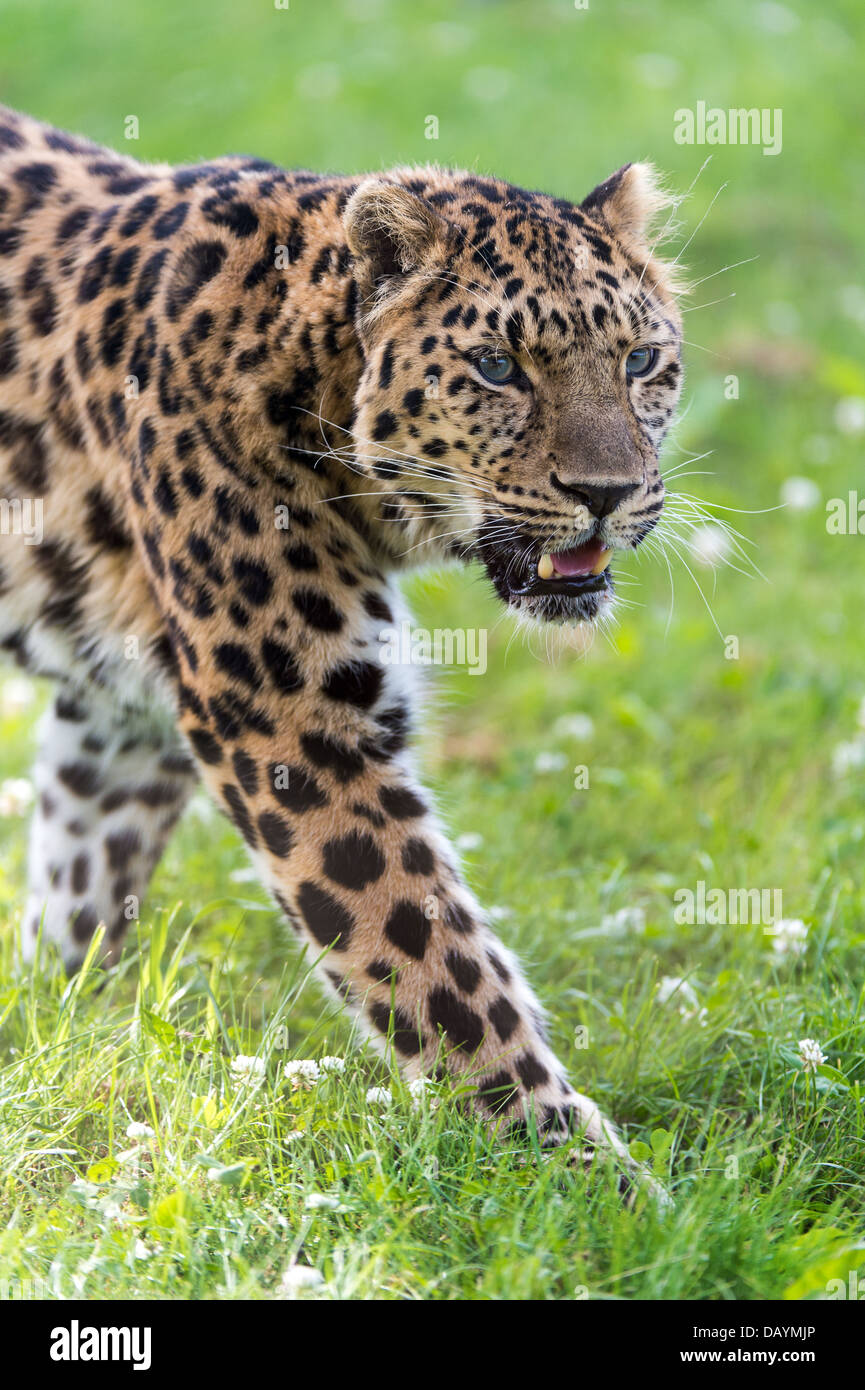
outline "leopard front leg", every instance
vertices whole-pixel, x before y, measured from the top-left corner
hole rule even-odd
[[[320,974],[381,1042],[389,1037],[407,1075],[415,1077],[441,1064],[465,1082],[466,1091],[493,1124],[526,1120],[531,1111],[545,1142],[557,1143],[578,1131],[588,1149],[603,1145],[626,1157],[623,1146],[596,1106],[573,1089],[546,1039],[541,1009],[514,960],[486,924],[481,909],[460,878],[455,855],[414,778],[403,745],[406,716],[404,681],[364,660],[336,666],[308,692],[304,686],[283,697],[271,734],[236,728],[229,740],[193,721],[189,731],[202,776],[246,840],[266,884],[296,930],[318,958]],[[299,683],[300,671],[284,649],[277,658]]]
[[[515,963],[492,933],[460,877],[455,857],[412,773],[407,746],[410,722],[410,669],[384,663],[382,633],[399,630],[404,616],[399,595],[379,570],[352,515],[317,506],[292,477],[270,487],[259,474],[249,486],[220,484],[219,508],[200,487],[182,505],[152,504],[157,469],[140,472],[142,550],[174,655],[179,721],[197,760],[201,777],[238,828],[275,899],[320,962],[321,973],[382,1042],[389,1038],[410,1077],[442,1065],[458,1077],[491,1124],[525,1122],[529,1112],[551,1142],[579,1131],[589,1146],[601,1145],[627,1159],[622,1144],[594,1104],[574,1090],[545,1038],[541,1011]],[[288,534],[273,521],[288,512]]]

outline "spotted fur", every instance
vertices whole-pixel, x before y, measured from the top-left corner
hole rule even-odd
[[[441,1064],[460,1076],[492,1123],[533,1115],[549,1137],[576,1127],[622,1151],[594,1105],[574,1090],[548,1043],[540,1010],[512,957],[493,935],[411,766],[412,672],[379,661],[381,630],[406,616],[393,576],[412,562],[480,558],[504,601],[528,616],[560,622],[591,619],[609,602],[612,583],[586,594],[528,592],[538,555],[598,537],[610,549],[634,547],[654,525],[664,498],[656,457],[680,390],[680,326],[671,276],[651,252],[646,228],[661,199],[645,166],[622,169],[579,206],[470,173],[423,168],[364,178],[284,171],[260,160],[231,157],[192,167],[145,166],[7,111],[0,111],[0,493],[10,505],[38,498],[44,510],[41,544],[7,527],[0,551],[0,642],[23,667],[59,683],[40,749],[23,951],[30,957],[40,930],[74,967],[100,921],[111,960],[190,790],[200,778],[237,827],[275,900],[320,964],[323,978],[415,1075]],[[498,387],[479,373],[478,350],[505,350],[519,367],[515,381]],[[660,355],[651,379],[630,382],[621,365],[631,348],[649,340]]]

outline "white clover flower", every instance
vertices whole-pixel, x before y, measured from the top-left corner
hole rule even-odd
[[[205,822],[214,820],[219,813],[213,800],[202,791],[198,790],[193,795],[188,804],[188,813],[195,818]]]
[[[513,909],[503,905],[494,905],[487,909],[487,916],[491,922],[502,922],[513,916]]]
[[[319,1059],[318,1064],[321,1071],[327,1073],[343,1073],[346,1068],[346,1063],[345,1059],[337,1056],[327,1056]]]
[[[326,1209],[335,1209],[339,1204],[338,1199],[330,1195],[322,1193],[310,1193],[304,1198],[304,1207],[309,1210]]]
[[[698,1027],[706,1027],[708,1020],[708,1011],[705,1006],[701,1006],[695,990],[688,981],[680,977],[665,977],[656,984],[656,998],[658,1003],[665,1005],[672,1000],[679,1005],[679,1015],[683,1021],[696,1023]]]
[[[284,1077],[291,1082],[293,1090],[308,1089],[313,1087],[320,1078],[320,1064],[313,1059],[300,1059],[286,1062],[284,1066]]]
[[[455,841],[456,848],[461,852],[470,852],[479,849],[483,844],[483,837],[480,833],[474,832],[467,832],[458,836]]]
[[[831,763],[833,775],[837,778],[841,778],[849,773],[861,770],[865,765],[865,736],[860,736],[853,740],[842,742],[835,747],[832,753]]]
[[[728,535],[720,525],[712,524],[705,524],[694,527],[688,541],[688,547],[693,557],[700,563],[712,569],[727,558],[731,549]]]
[[[378,1106],[382,1108],[386,1108],[390,1106],[393,1100],[392,1093],[389,1088],[378,1086],[369,1088],[366,1093],[366,1100],[369,1105]]]
[[[28,811],[33,800],[33,787],[29,780],[22,778],[5,779],[0,785],[0,817],[10,817],[22,816]]]
[[[261,1080],[265,1074],[265,1061],[261,1058],[239,1054],[231,1059],[230,1070],[233,1076],[238,1079],[249,1080]]]
[[[808,1038],[798,1041],[799,1057],[806,1072],[815,1073],[818,1067],[827,1061],[818,1042],[813,1039]]]
[[[5,716],[14,716],[31,707],[35,699],[36,692],[35,687],[31,681],[25,677],[13,677],[4,681],[0,687],[0,711]]]
[[[834,414],[835,425],[839,432],[846,435],[857,435],[865,432],[865,399],[851,396],[842,399],[837,403]]]
[[[420,1110],[424,1107],[425,1099],[431,1111],[436,1110],[439,1104],[439,1098],[435,1093],[430,1094],[430,1089],[433,1084],[431,1079],[426,1077],[419,1077],[409,1082],[407,1087],[411,1100],[413,1109]]]
[[[601,930],[613,934],[631,933],[636,934],[642,934],[646,927],[646,918],[644,909],[638,906],[626,906],[610,914],[604,914],[601,923]]]
[[[125,1133],[128,1138],[134,1140],[152,1138],[155,1134],[154,1130],[146,1123],[133,1121],[127,1127]]]
[[[780,493],[782,502],[791,510],[798,511],[809,511],[819,504],[821,497],[820,489],[812,479],[805,477],[793,476],[786,479],[782,485]]]
[[[656,986],[656,997],[658,1003],[665,1004],[674,998],[679,1005],[695,1010],[699,1009],[699,1002],[696,992],[688,981],[680,977],[671,977],[665,976],[660,979]]]
[[[540,775],[561,771],[568,765],[568,759],[563,752],[552,751],[548,752],[541,752],[536,756],[534,764],[534,772]]]
[[[766,0],[758,5],[756,11],[758,22],[764,29],[772,33],[786,34],[795,30],[800,25],[800,18],[796,13],[786,6],[771,0]]]
[[[280,1281],[279,1293],[282,1298],[289,1299],[295,1299],[304,1291],[310,1290],[320,1287],[324,1282],[324,1278],[320,1271],[305,1265],[294,1265],[284,1272]]]
[[[775,923],[771,933],[773,951],[779,955],[790,955],[798,957],[804,954],[807,945],[808,927],[801,919],[785,919],[781,918]]]
[[[133,1252],[133,1258],[140,1260],[148,1259],[153,1256],[154,1252],[144,1241],[139,1238],[135,1241]]]
[[[558,737],[566,737],[581,741],[590,740],[594,735],[595,730],[594,723],[590,716],[583,713],[575,713],[562,716],[554,722],[553,733]]]

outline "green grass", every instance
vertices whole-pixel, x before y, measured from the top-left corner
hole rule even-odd
[[[5,101],[118,145],[126,115],[140,117],[140,157],[189,159],[241,148],[292,164],[357,170],[425,158],[470,165],[577,198],[628,158],[650,157],[685,189],[709,151],[673,143],[673,111],[696,103],[783,108],[784,152],[718,147],[685,210],[686,240],[722,184],[727,185],[685,255],[697,278],[755,255],[758,260],[700,286],[694,302],[737,297],[688,314],[688,367],[685,412],[666,463],[713,451],[682,487],[714,502],[751,540],[766,581],[694,565],[722,634],[739,638],[739,659],[725,660],[724,644],[681,562],[674,562],[675,604],[665,566],[640,556],[628,566],[630,608],[586,657],[547,661],[544,642],[515,639],[477,575],[414,578],[408,589],[425,626],[488,626],[490,671],[438,675],[437,711],[423,731],[423,760],[453,833],[483,837],[466,855],[469,879],[529,968],[572,1076],[644,1146],[675,1197],[671,1211],[622,1207],[608,1172],[588,1182],[565,1163],[495,1143],[438,1087],[419,1106],[385,1064],[354,1047],[350,1025],[303,982],[309,968],[244,870],[244,852],[229,825],[198,807],[183,823],[157,876],[136,944],[109,977],[16,976],[11,945],[24,891],[25,822],[0,820],[0,1174],[0,1277],[83,1297],[271,1298],[293,1260],[321,1271],[317,1296],[364,1298],[762,1298],[811,1296],[858,1263],[865,1210],[863,775],[837,770],[837,746],[855,739],[865,683],[863,539],[826,534],[824,502],[860,485],[862,436],[838,429],[838,402],[865,396],[861,227],[861,8],[851,0],[820,7],[631,5],[379,3],[326,6],[292,0],[290,10],[217,4],[5,3],[0,82]],[[759,926],[677,925],[673,893],[703,880],[710,886],[781,888],[785,916],[808,924],[806,953],[779,955]],[[8,684],[0,689],[0,777],[26,776],[38,703],[18,709]],[[283,1062],[337,1054],[347,1066],[308,1090],[292,1090]],[[812,478],[822,499],[811,510],[773,510],[788,477]],[[698,995],[699,1016],[656,993],[662,977],[685,977]],[[817,1038],[832,1068],[810,1079],[795,1057],[802,1037]],[[246,1083],[230,1069],[234,1054],[263,1058],[264,1076]],[[579,712],[592,718],[593,734],[579,739],[556,721]],[[367,1102],[369,1086],[392,1087],[390,1109]],[[616,924],[620,909],[640,910],[643,931]],[[423,139],[427,114],[440,117],[439,142]],[[588,767],[590,789],[574,790],[575,766]],[[153,1137],[127,1138],[130,1121],[149,1125]],[[739,399],[724,398],[727,375],[739,376]]]

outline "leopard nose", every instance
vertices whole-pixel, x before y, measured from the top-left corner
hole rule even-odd
[[[611,513],[623,499],[636,490],[641,485],[637,482],[624,484],[592,483],[582,478],[572,483],[564,481],[554,471],[550,476],[551,483],[565,495],[580,502],[598,519],[602,519]]]

